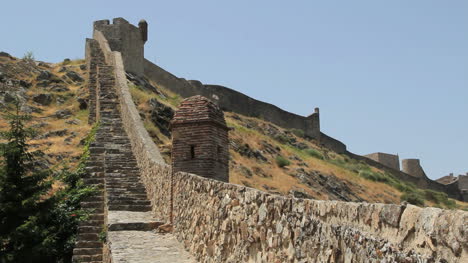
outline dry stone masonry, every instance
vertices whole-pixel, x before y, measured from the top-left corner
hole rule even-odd
[[[153,262],[157,259],[161,262],[212,262],[468,262],[468,213],[460,210],[443,210],[435,208],[421,208],[410,205],[394,205],[312,200],[273,195],[249,188],[180,171],[173,171],[169,165],[165,164],[158,149],[145,129],[129,92],[125,75],[126,65],[123,58],[124,54],[110,47],[107,36],[95,28],[94,37],[104,56],[105,65],[97,66],[96,107],[101,124],[89,164],[90,173],[87,182],[99,185],[104,191],[91,200],[90,206],[96,207],[97,226],[103,222],[108,227],[107,242],[103,245],[97,241],[99,228],[89,228],[92,234],[86,235],[83,227],[78,243],[91,242],[85,250],[76,249],[75,258],[95,262]],[[204,98],[198,97],[185,101],[187,115],[190,109],[199,109],[198,102],[206,108],[209,104]],[[168,222],[173,222],[172,233],[164,236],[148,230]],[[175,131],[188,123],[174,124]],[[213,114],[215,119],[221,120],[220,115]],[[116,28],[124,22],[119,19]],[[182,245],[192,256],[182,250]],[[190,140],[183,143],[191,146]]]

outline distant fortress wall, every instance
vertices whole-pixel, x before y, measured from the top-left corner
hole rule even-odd
[[[377,153],[367,154],[369,155],[364,155],[364,156],[369,158],[382,164],[394,169],[399,170],[400,170],[399,160],[399,156],[397,155],[390,154],[378,152]]]
[[[217,85],[203,85],[200,81],[180,79],[171,74],[153,63],[145,59],[144,68],[145,75],[148,79],[165,88],[186,98],[196,95],[201,95],[208,98],[217,104],[225,111],[235,112],[247,116],[256,117],[268,121],[285,128],[295,129],[299,129],[304,131],[306,135],[312,138],[320,139],[320,127],[319,112],[317,111],[306,117],[295,114],[285,111],[274,105],[257,100],[229,88]]]

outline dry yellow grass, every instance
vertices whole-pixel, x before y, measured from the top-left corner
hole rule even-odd
[[[52,92],[46,88],[36,87],[36,76],[30,72],[20,72],[14,77],[32,83],[32,87],[27,90],[26,94],[28,98],[27,104],[31,105],[41,110],[41,113],[31,113],[32,119],[27,125],[28,126],[44,123],[43,127],[36,129],[39,135],[52,131],[67,129],[67,134],[61,138],[57,136],[41,139],[34,139],[29,141],[34,151],[38,149],[49,155],[48,161],[53,164],[66,163],[70,166],[74,166],[78,157],[82,154],[82,147],[79,142],[86,136],[91,127],[87,124],[88,114],[87,110],[79,110],[79,105],[76,99],[81,91],[80,87],[86,83],[73,83],[65,78],[63,78],[64,83],[61,84],[65,86],[70,90],[65,92]],[[46,107],[35,103],[31,101],[32,96],[40,93],[49,93],[55,96],[61,96],[65,101],[61,104],[57,104],[55,101]],[[57,76],[62,77],[65,73],[59,71],[63,64],[62,62],[48,67],[37,67],[42,70],[48,70]],[[76,60],[66,64],[68,68],[84,76],[87,73],[80,69],[79,65],[85,62],[82,60]],[[72,112],[72,116],[68,119],[58,119],[53,116],[57,110],[62,110],[67,108]],[[6,130],[8,127],[8,122],[0,116],[0,130]],[[13,68],[21,60],[2,60],[0,63],[10,63]],[[71,119],[76,119],[80,120],[80,125],[70,125],[65,122]],[[70,138],[68,143],[64,141],[67,137],[76,134]]]

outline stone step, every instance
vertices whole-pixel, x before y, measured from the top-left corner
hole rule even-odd
[[[108,231],[150,231],[155,229],[164,224],[163,222],[155,221],[151,222],[141,222],[121,223],[117,223],[109,224],[108,227]]]
[[[108,210],[121,211],[151,211],[151,206],[149,205],[117,205],[109,204],[108,209]]]
[[[103,243],[99,241],[79,241],[75,243],[75,248],[101,248],[103,247]]]
[[[109,205],[146,205],[150,206],[151,204],[149,200],[110,200],[106,203]]]
[[[72,258],[72,262],[87,263],[102,263],[103,257],[102,253],[101,255],[76,255],[74,254]]]
[[[131,200],[132,201],[137,200],[141,200],[148,201],[147,197],[145,196],[138,196],[132,195],[128,194],[130,195],[115,195],[109,196],[108,201],[108,203],[114,203],[120,201],[127,201]]]
[[[97,233],[78,233],[77,238],[77,240],[84,241],[100,241],[99,238],[99,234]]]
[[[76,255],[87,255],[91,256],[96,255],[102,255],[103,251],[103,249],[101,248],[76,248],[73,250],[73,254]]]

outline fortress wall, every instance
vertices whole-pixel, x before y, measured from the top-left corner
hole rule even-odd
[[[403,181],[407,182],[412,183],[418,187],[418,188],[429,189],[446,193],[450,197],[455,199],[462,200],[458,188],[458,182],[453,182],[455,183],[445,185],[430,179],[424,174],[424,175],[420,177],[416,177],[408,174],[402,171],[394,169],[374,160],[367,157],[354,154],[350,152],[345,153],[355,159],[360,160],[368,164],[388,172],[397,178]]]
[[[202,262],[247,262],[345,262],[394,261],[417,262],[427,258],[444,259],[449,262],[462,262],[468,257],[467,252],[468,237],[467,232],[468,213],[460,210],[446,210],[394,205],[308,200],[274,195],[242,186],[220,182],[181,172],[172,175],[170,167],[165,164],[157,148],[144,128],[130,94],[125,77],[122,59],[119,52],[111,52],[104,37],[98,31],[95,37],[104,51],[107,63],[114,66],[123,122],[130,139],[156,216],[167,221],[171,216],[171,205],[173,205],[174,233],[190,252]]]
[[[399,160],[399,156],[397,155],[390,154],[378,152],[376,153],[369,154],[363,156],[366,157],[383,164],[383,165],[387,166],[396,170],[400,170]]]
[[[100,31],[95,31],[94,37],[98,42],[105,55],[106,63],[114,67],[115,79],[121,107],[121,113],[123,124],[132,144],[132,148],[139,165],[141,172],[142,179],[147,189],[148,197],[152,204],[153,210],[157,218],[164,220],[169,221],[170,209],[170,194],[167,194],[167,189],[170,189],[171,169],[164,161],[159,150],[144,127],[137,109],[133,101],[128,87],[122,58],[120,52],[112,52],[104,35]]]
[[[422,262],[429,259],[444,259],[448,262],[463,262],[468,256],[467,246],[468,242],[467,225],[468,213],[460,210],[443,210],[435,208],[421,208],[411,205],[407,206],[298,199],[270,194],[246,187],[215,181],[184,173],[176,173],[174,179],[174,220],[175,234],[201,262],[368,262],[372,260],[392,262]]]
[[[145,59],[144,67],[145,71],[145,75],[148,79],[165,88],[180,95],[185,98],[196,95],[201,95],[210,99],[221,107],[221,109],[238,113],[246,116],[257,117],[273,123],[282,127],[287,128],[302,129],[309,137],[318,139],[320,135],[319,113],[314,113],[307,117],[302,116],[285,111],[271,104],[259,101],[229,88],[217,85],[204,85],[198,81],[188,81],[180,79],[154,64]]]
[[[412,176],[417,177],[423,177],[425,174],[420,164],[420,160],[418,159],[406,159],[402,160],[402,171]]]
[[[346,145],[343,143],[323,133],[320,133],[320,137],[319,142],[321,145],[338,153],[346,153],[347,151]]]
[[[141,29],[131,24],[123,18],[114,18],[112,25],[109,20],[102,20],[94,22],[94,31],[98,31],[105,36],[106,39],[111,50],[120,52],[127,71],[131,72],[138,75],[142,75],[144,70],[143,66],[144,52],[144,45],[146,40],[142,38],[142,34]]]

